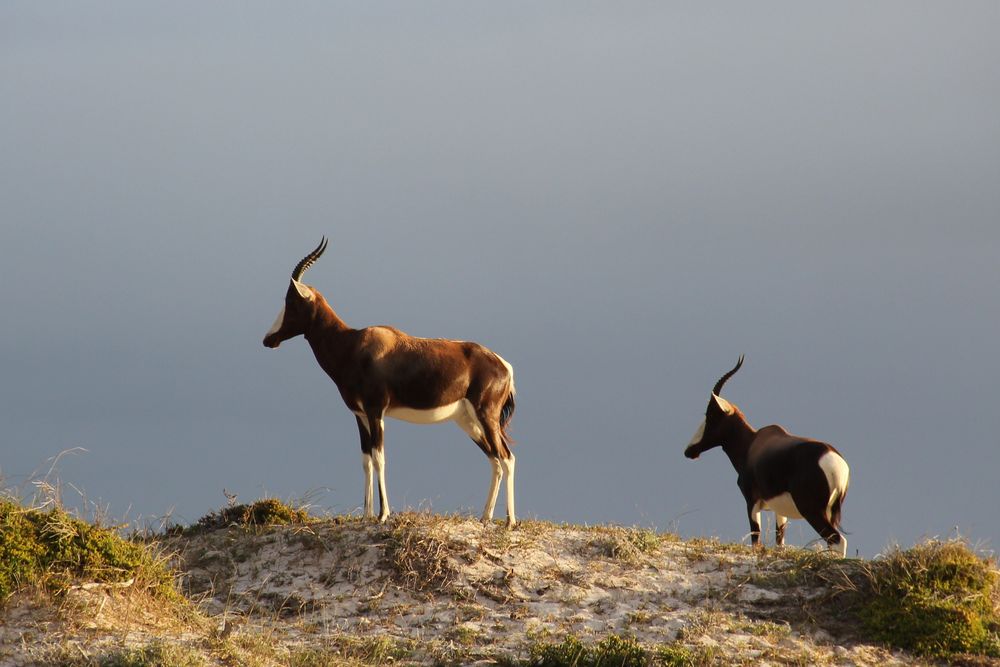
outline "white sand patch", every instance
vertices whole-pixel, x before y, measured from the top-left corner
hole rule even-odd
[[[768,587],[757,558],[749,549],[693,542],[620,529],[565,527],[526,520],[515,532],[463,518],[403,514],[380,526],[352,519],[324,522],[306,527],[278,527],[255,534],[236,527],[176,541],[186,585],[203,610],[237,636],[258,633],[288,650],[342,640],[375,641],[381,638],[393,645],[425,647],[408,654],[407,662],[472,662],[502,655],[526,658],[533,641],[558,642],[571,633],[588,642],[613,634],[632,635],[645,645],[680,643],[693,650],[710,646],[717,662],[776,664],[775,655],[798,656],[797,661],[825,664],[902,665],[910,662],[873,646],[838,647],[830,635],[767,620],[777,610],[793,608],[816,591]],[[0,629],[0,664],[21,664],[8,659],[19,636],[16,615]]]
[[[227,537],[243,542],[234,550],[246,556],[242,561],[216,556],[210,544],[192,569],[193,580],[216,582],[205,605],[217,613],[227,610],[279,628],[292,640],[307,640],[314,633],[382,633],[400,641],[430,638],[469,643],[475,649],[525,656],[530,636],[545,636],[557,640],[567,634],[597,638],[613,633],[633,635],[643,643],[658,644],[683,640],[693,646],[719,644],[722,654],[757,657],[775,641],[789,643],[788,633],[772,641],[755,628],[755,622],[743,616],[742,604],[775,604],[790,594],[748,583],[757,566],[749,550],[691,546],[685,542],[665,540],[652,551],[625,561],[609,556],[604,542],[615,537],[598,529],[570,528],[529,522],[513,532],[471,520],[410,516],[383,527],[368,524],[324,525],[307,532],[281,528],[265,536]],[[429,560],[443,556],[448,573],[439,583],[406,578],[393,570],[392,552],[399,540],[393,530],[423,531]],[[839,662],[832,646],[805,639],[794,649],[813,653],[817,660]],[[887,654],[880,653],[878,664],[894,664]],[[705,608],[721,610],[706,621]],[[295,617],[296,624],[277,621]],[[221,539],[214,535],[204,538],[208,542]]]

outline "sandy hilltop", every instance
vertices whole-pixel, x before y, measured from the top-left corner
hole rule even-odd
[[[790,547],[755,553],[745,546],[681,538],[640,528],[565,526],[528,520],[513,531],[461,517],[403,512],[382,526],[351,517],[333,517],[297,525],[196,527],[156,540],[180,575],[181,600],[165,601],[133,590],[132,581],[109,584],[75,584],[63,596],[17,595],[7,605],[0,630],[0,661],[3,665],[54,664],[82,665],[155,664],[202,665],[455,664],[574,664],[600,664],[599,651],[614,653],[616,664],[905,665],[921,663],[912,655],[864,641],[844,613],[841,600],[855,584],[828,554]]]

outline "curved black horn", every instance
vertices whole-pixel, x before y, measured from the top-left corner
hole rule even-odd
[[[327,241],[324,235],[319,245],[311,252],[302,259],[295,267],[291,275],[292,280],[298,281],[306,270],[311,267],[316,260],[322,255],[326,248]]]
[[[720,395],[721,390],[726,381],[736,373],[742,366],[744,359],[744,355],[741,355],[735,367],[720,378],[713,389],[713,393],[716,395]]]

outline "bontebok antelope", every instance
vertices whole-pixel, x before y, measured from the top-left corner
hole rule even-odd
[[[341,320],[317,289],[300,282],[302,275],[323,253],[327,246],[326,238],[294,267],[282,310],[262,341],[269,349],[296,335],[304,335],[321,367],[336,384],[347,407],[355,414],[360,436],[365,484],[364,515],[373,518],[373,477],[377,473],[380,505],[379,522],[384,522],[390,514],[385,475],[384,416],[422,424],[455,421],[489,457],[493,472],[482,521],[491,521],[501,481],[506,474],[507,527],[516,525],[514,493],[515,460],[506,428],[515,410],[513,367],[495,353],[476,343],[450,340],[418,338],[386,325],[354,329]]]
[[[685,451],[687,458],[696,459],[702,452],[721,445],[738,473],[738,484],[746,501],[753,545],[757,547],[760,536],[760,515],[762,510],[772,510],[776,516],[776,544],[783,544],[786,523],[789,518],[804,518],[832,548],[838,547],[842,557],[846,556],[847,540],[839,530],[842,504],[848,491],[849,471],[847,463],[837,450],[829,444],[787,433],[781,426],[771,425],[754,431],[739,408],[719,396],[724,383],[740,369],[744,360],[742,355],[735,367],[719,379],[712,392],[703,424],[698,429]]]

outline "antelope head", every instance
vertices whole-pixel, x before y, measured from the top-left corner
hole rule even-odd
[[[708,405],[703,423],[698,428],[691,441],[687,446],[684,453],[689,459],[697,459],[702,452],[723,444],[723,437],[730,418],[739,412],[736,407],[719,395],[725,382],[739,370],[744,360],[742,354],[735,367],[720,378],[713,389]]]
[[[264,346],[275,349],[284,341],[295,336],[304,334],[313,319],[317,303],[321,299],[315,289],[299,281],[302,275],[323,253],[328,245],[324,235],[318,246],[301,260],[297,264],[292,272],[290,284],[286,293],[285,302],[274,323],[263,339]]]

